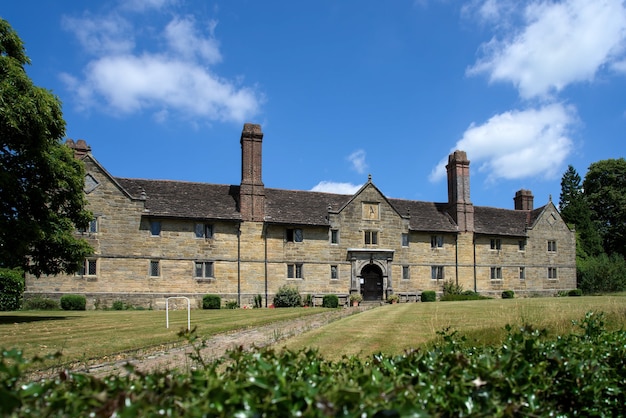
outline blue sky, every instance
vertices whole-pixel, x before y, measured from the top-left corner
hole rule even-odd
[[[26,70],[37,85],[50,89],[62,100],[68,138],[87,140],[95,156],[113,176],[238,184],[240,180],[240,135],[244,121],[263,125],[263,179],[266,187],[353,193],[371,174],[374,183],[389,197],[441,202],[447,200],[444,163],[453,149],[465,149],[471,162],[471,195],[474,205],[512,208],[515,190],[532,189],[537,207],[546,203],[550,195],[558,203],[561,177],[570,163],[583,177],[592,161],[626,156],[626,5],[620,0],[511,1],[507,0],[418,0],[410,1],[342,0],[291,1],[119,0],[86,1],[71,0],[21,0],[2,5],[0,16],[9,21],[23,40],[32,63]]]

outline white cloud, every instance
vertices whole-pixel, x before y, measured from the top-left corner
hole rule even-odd
[[[366,153],[363,149],[359,149],[348,156],[347,159],[351,164],[353,170],[360,174],[364,174],[368,167],[366,160]]]
[[[133,11],[141,12],[152,9],[157,10],[162,9],[171,4],[175,4],[178,0],[120,0],[120,8]]]
[[[215,21],[209,21],[204,30],[200,30],[193,17],[174,16],[165,27],[141,30],[119,15],[124,10],[120,9],[108,16],[85,16],[81,18],[65,18],[65,27],[74,33],[85,50],[96,56],[84,67],[81,75],[61,74],[61,78],[69,90],[74,93],[79,108],[84,110],[92,108],[102,109],[114,114],[123,115],[139,112],[152,112],[156,121],[163,121],[164,117],[180,116],[185,119],[213,120],[243,122],[258,114],[263,96],[252,87],[243,86],[240,78],[229,80],[219,76],[210,67],[222,60],[219,43],[214,37]],[[133,2],[137,6],[158,8],[167,5],[167,1]],[[161,45],[161,50],[155,51],[146,50],[138,51],[137,44],[146,45]],[[154,37],[136,41],[135,37],[151,35]]]
[[[336,182],[326,181],[322,181],[312,188],[311,191],[351,195],[357,192],[363,185],[356,185],[349,183]]]
[[[495,181],[501,179],[517,179],[540,176],[546,178],[554,178],[561,171],[563,163],[572,150],[572,139],[567,135],[577,120],[575,109],[561,104],[550,104],[538,109],[518,110],[495,115],[482,125],[471,124],[454,148],[466,151],[473,170],[487,173],[487,181]],[[438,181],[446,177],[447,158],[441,161],[432,171],[429,177],[430,181]]]
[[[488,73],[491,82],[502,81],[514,83],[523,98],[545,97],[554,92],[559,92],[571,83],[587,81],[592,81],[599,69],[614,62],[624,50],[626,38],[626,9],[622,0],[567,0],[562,2],[544,1],[533,1],[525,7],[523,15],[523,27],[516,33],[506,33],[503,40],[493,39],[481,47],[486,55],[467,71],[469,75]],[[483,18],[497,15],[497,9],[491,0],[482,3]]]

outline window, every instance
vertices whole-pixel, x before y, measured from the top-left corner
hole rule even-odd
[[[152,221],[151,220],[150,225],[151,236],[160,236],[161,232],[161,222],[159,221]]]
[[[290,278],[302,279],[303,278],[302,273],[302,264],[288,264],[287,267],[287,277]]]
[[[377,231],[365,231],[364,236],[366,245],[376,245],[378,244],[377,235]]]
[[[97,233],[98,231],[98,222],[97,218],[94,218],[94,219],[90,221],[88,226],[86,227],[88,228],[79,228],[79,232],[84,233]]]
[[[521,280],[525,280],[525,267],[519,267],[519,279]]]
[[[431,279],[434,280],[443,280],[444,276],[444,267],[442,266],[432,266],[431,269]]]
[[[549,267],[548,270],[548,279],[557,279],[557,268],[555,267]]]
[[[434,235],[432,236],[431,237],[431,248],[442,248],[444,243],[443,236],[439,235]]]
[[[339,242],[339,230],[335,229],[332,229],[331,232],[331,244],[338,244]]]
[[[97,273],[97,263],[96,259],[86,259],[76,274],[76,275],[83,276],[87,275],[88,276],[95,276]]]
[[[520,240],[519,239],[518,244],[519,251],[525,251],[526,249],[526,240]]]
[[[150,262],[149,269],[149,273],[151,277],[159,277],[160,275],[160,262],[157,260],[151,260]]]
[[[407,233],[402,233],[401,238],[401,245],[404,247],[408,247],[409,245],[409,234]]]
[[[493,250],[501,250],[501,240],[499,239],[491,239],[490,242],[490,249]]]
[[[296,228],[290,228],[286,230],[286,241],[289,242],[303,242],[303,233],[302,229]]]
[[[406,266],[402,266],[402,276],[403,280],[409,280],[410,278],[410,267],[405,265]]]
[[[213,271],[213,262],[208,262],[196,261],[195,264],[195,271],[194,276],[197,278],[211,278],[214,276]]]
[[[491,267],[491,280],[502,280],[502,271],[501,267]]]
[[[338,279],[338,266],[336,265],[331,265],[330,273],[331,277],[331,279],[335,280]]]
[[[213,237],[213,226],[212,224],[208,224],[198,223],[199,224],[195,224],[195,234],[196,238],[202,238],[209,239]]]
[[[547,242],[548,246],[548,252],[556,252],[557,250],[557,248],[556,241],[552,240],[550,240]]]

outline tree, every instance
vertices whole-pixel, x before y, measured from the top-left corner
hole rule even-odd
[[[626,162],[625,158],[602,160],[591,164],[585,177],[583,184],[585,198],[592,213],[592,218],[596,223],[603,240],[605,251],[609,254],[616,253],[626,257]]]
[[[77,271],[92,250],[88,243],[73,234],[77,227],[86,227],[92,216],[86,209],[86,201],[83,193],[84,181],[84,168],[81,162],[74,158],[72,151],[61,142],[65,134],[65,127],[59,99],[48,90],[35,86],[23,67],[31,62],[26,55],[22,41],[7,21],[0,19],[0,267],[19,268],[38,276],[45,274],[71,273]]]
[[[580,258],[585,258],[589,256],[595,256],[603,252],[602,244],[602,240],[592,219],[592,213],[586,201],[581,182],[581,178],[573,166],[569,165],[567,170],[562,177],[561,186],[561,192],[559,202],[559,208],[564,221],[570,225],[574,225],[577,233],[577,256]]]

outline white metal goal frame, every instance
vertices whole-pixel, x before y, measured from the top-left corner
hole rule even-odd
[[[167,297],[166,300],[166,328],[169,328],[169,300],[172,299],[185,299],[187,302],[187,329],[189,332],[190,328],[190,299],[187,297]]]

